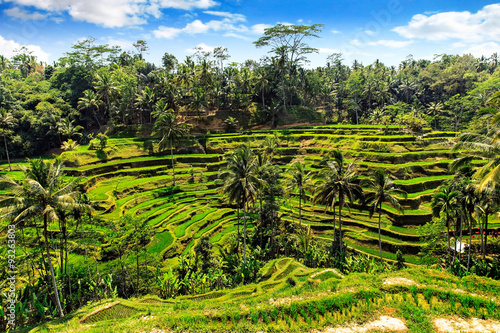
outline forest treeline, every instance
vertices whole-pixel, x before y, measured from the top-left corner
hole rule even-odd
[[[124,51],[118,47],[97,44],[93,37],[77,42],[62,58],[52,64],[40,63],[26,48],[22,48],[10,59],[0,55],[0,126],[5,145],[13,157],[26,157],[58,147],[70,139],[86,144],[103,124],[115,127],[154,123],[154,113],[171,109],[178,113],[207,121],[207,116],[217,111],[228,111],[232,119],[249,119],[249,124],[269,124],[272,128],[285,116],[299,116],[304,120],[356,124],[401,124],[416,132],[426,126],[438,130],[474,130],[480,127],[479,117],[490,95],[500,89],[500,72],[498,68],[498,55],[476,58],[471,55],[436,55],[432,61],[409,56],[397,66],[387,66],[378,60],[372,64],[364,65],[357,61],[347,65],[340,54],[331,54],[323,67],[307,68],[307,54],[317,51],[307,46],[303,40],[315,37],[320,25],[288,27],[288,38],[299,38],[299,43],[289,46],[284,39],[275,39],[284,29],[273,35],[269,32],[255,43],[257,47],[271,47],[269,55],[257,60],[248,60],[243,63],[231,62],[231,56],[227,49],[219,46],[209,53],[199,48],[196,53],[180,61],[167,52],[163,55],[161,68],[143,59],[149,48],[144,40],[135,42],[136,52]]]

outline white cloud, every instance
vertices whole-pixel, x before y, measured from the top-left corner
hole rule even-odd
[[[249,28],[243,25],[235,25],[235,23],[241,21],[242,17],[238,14],[232,15],[225,15],[231,13],[219,12],[215,13],[224,15],[217,15],[225,18],[221,20],[212,20],[205,23],[198,19],[189,23],[183,28],[178,28],[161,26],[153,32],[156,38],[164,38],[171,39],[177,37],[180,33],[197,34],[202,34],[211,31],[227,31],[226,35],[236,37],[236,32],[250,32]],[[229,35],[230,32],[234,35]]]
[[[500,49],[500,45],[498,43],[494,42],[488,42],[481,44],[477,45],[473,45],[468,48],[464,51],[464,53],[469,54],[469,53],[476,57],[486,56],[490,56],[494,53],[498,53]]]
[[[370,35],[368,36],[373,36],[375,33],[375,31],[369,30],[365,30],[365,32],[364,30],[365,34]]]
[[[133,47],[133,42],[126,40],[122,40],[110,38],[108,40],[108,44],[112,46],[119,46],[120,48],[125,50],[134,48]]]
[[[240,22],[238,21],[244,22],[246,21],[246,17],[244,15],[240,14],[226,12],[216,11],[204,11],[205,14],[216,16],[224,17],[229,19],[233,22]]]
[[[196,20],[192,22],[187,24],[183,31],[191,34],[206,33],[211,27],[211,23],[205,24],[200,20]],[[213,22],[215,21],[210,21]]]
[[[242,35],[230,32],[227,33],[223,35],[226,37],[232,37],[241,39],[245,40],[249,40],[251,39],[247,37]]]
[[[161,38],[172,39],[178,36],[182,31],[182,29],[179,29],[171,27],[159,26],[157,30],[153,31],[153,33],[156,38]]]
[[[33,55],[37,57],[37,61],[48,62],[49,54],[43,51],[40,46],[35,45],[22,45],[18,43],[13,40],[7,40],[0,36],[0,46],[1,54],[9,58],[10,58],[16,54],[15,50],[19,49],[23,46],[25,46],[28,50],[33,52]]]
[[[368,45],[373,46],[384,46],[392,48],[403,48],[412,44],[414,42],[412,41],[404,41],[386,40],[380,40],[376,42],[369,42]]]
[[[161,9],[170,8],[185,10],[204,9],[208,9],[219,4],[212,0],[110,0],[99,0],[95,1],[75,0],[5,0],[22,6],[31,6],[38,9],[56,13],[67,12],[74,19],[80,21],[84,21],[107,27],[118,27],[145,24],[149,16],[153,16],[157,18],[161,17]],[[15,9],[11,9],[11,15],[20,15],[21,11],[16,13]]]
[[[339,49],[325,48],[317,48],[319,53],[325,53],[329,54],[336,53],[340,53],[341,51]]]
[[[191,53],[196,53],[197,51],[208,52],[213,52],[215,48],[216,47],[209,46],[204,43],[201,43],[196,46],[196,47],[191,49],[187,49],[186,52]]]
[[[339,34],[341,32],[338,30],[331,30],[331,33],[335,34]]]
[[[264,24],[256,24],[251,27],[251,32],[255,34],[261,35],[264,34],[265,30],[266,29],[272,27],[272,25]]]
[[[218,5],[218,3],[212,0],[160,0],[159,3],[162,8],[171,8],[187,10],[200,9],[207,9]]]
[[[357,39],[354,39],[350,41],[350,44],[354,46],[358,46],[357,47],[364,45]]]
[[[440,41],[452,39],[456,39],[468,42],[478,42],[489,40],[500,40],[500,4],[492,4],[484,7],[476,13],[471,13],[467,11],[459,12],[446,12],[435,14],[429,16],[421,14],[415,15],[409,23],[405,26],[400,26],[393,29],[397,33],[406,38],[416,38],[425,39],[433,41]]]
[[[31,13],[18,7],[14,7],[9,9],[4,10],[4,13],[9,16],[15,18],[19,19],[23,21],[30,20],[38,20],[45,19],[48,15],[37,12],[33,12]]]

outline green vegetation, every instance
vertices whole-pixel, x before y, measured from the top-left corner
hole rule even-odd
[[[307,38],[318,38],[322,25],[292,26],[280,24],[266,30],[255,46],[271,48],[272,57],[259,63],[226,64],[227,49],[200,52],[181,63],[166,53],[162,69],[145,62],[140,55],[96,44],[93,38],[78,42],[68,54],[52,66],[38,65],[30,54],[20,54],[0,69],[0,126],[6,163],[0,167],[1,230],[16,229],[16,250],[1,246],[0,259],[7,263],[15,252],[17,273],[16,325],[40,331],[128,331],[162,329],[177,331],[301,331],[353,322],[362,324],[378,318],[381,306],[405,321],[410,332],[432,332],[434,318],[456,314],[465,319],[476,317],[498,320],[499,260],[499,188],[500,163],[498,141],[500,94],[498,61],[464,56],[438,56],[434,61],[406,59],[397,70],[381,64],[344,66],[340,54],[330,55],[327,66],[309,70],[301,66],[306,55],[316,50],[307,46]],[[8,329],[7,283],[1,289],[0,329]],[[403,276],[413,280],[409,283],[383,283]],[[22,160],[43,153],[61,156]],[[0,279],[6,282],[9,272],[0,270]],[[418,265],[434,265],[432,270]]]

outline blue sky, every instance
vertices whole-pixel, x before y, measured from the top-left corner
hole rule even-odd
[[[264,29],[278,23],[301,24],[308,25],[318,23],[324,24],[320,39],[308,40],[310,45],[319,49],[319,53],[309,56],[310,66],[320,66],[325,64],[327,56],[335,52],[341,52],[346,63],[351,64],[355,58],[366,65],[378,59],[388,65],[396,65],[410,54],[415,58],[432,59],[435,54],[456,54],[471,53],[476,56],[489,56],[495,52],[500,52],[500,4],[486,1],[412,0],[286,1],[262,0],[247,1],[213,0],[0,0],[0,54],[11,57],[20,46],[25,45],[42,61],[53,62],[71,49],[71,45],[82,38],[93,36],[99,44],[119,45],[126,50],[133,50],[132,43],[140,39],[145,40],[150,48],[144,58],[159,65],[164,52],[173,53],[181,61],[197,47],[209,50],[217,46],[227,47],[231,56],[230,61],[242,62],[247,59],[257,60],[266,53],[267,49],[256,49],[252,42],[262,36]]]

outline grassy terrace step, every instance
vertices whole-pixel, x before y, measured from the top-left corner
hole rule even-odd
[[[97,165],[88,165],[77,168],[65,168],[65,173],[69,176],[80,176],[84,174],[88,176],[96,175],[120,170],[126,168],[138,168],[150,166],[167,165],[171,164],[171,160],[170,156],[149,156],[147,157],[142,157],[134,159],[130,159],[116,160]],[[189,155],[175,155],[174,158],[177,163],[203,163],[218,162],[222,160],[221,156],[216,154],[191,154]]]

